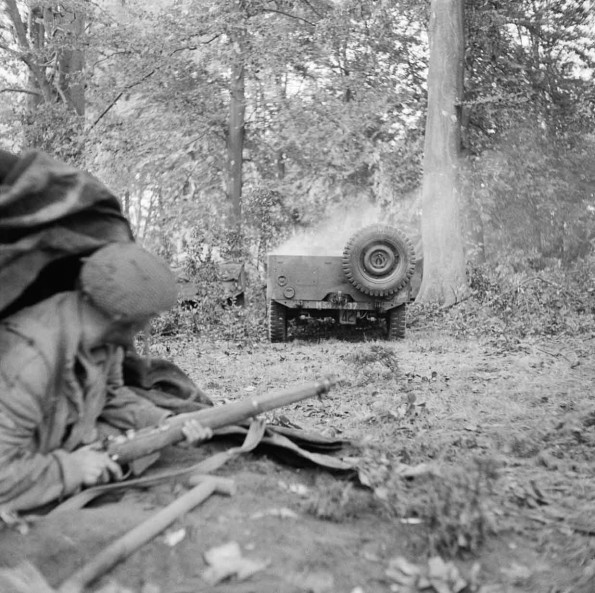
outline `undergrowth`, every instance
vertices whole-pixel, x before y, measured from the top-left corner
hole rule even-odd
[[[301,509],[305,512],[319,519],[336,522],[341,522],[356,516],[369,508],[367,502],[363,502],[364,498],[358,493],[351,483],[345,483],[341,481],[335,481],[327,483],[313,491],[301,504]]]
[[[439,472],[428,475],[428,479],[411,486],[408,493],[410,501],[407,507],[408,515],[421,518],[429,549],[433,552],[451,557],[475,554],[491,534],[496,533],[496,510],[494,506],[493,488],[497,475],[494,465],[488,460],[477,458],[467,465],[450,467],[442,465]],[[393,488],[392,492],[398,496],[399,488]]]
[[[375,496],[383,505],[385,510],[392,519],[405,524],[419,525],[423,536],[423,548],[450,558],[476,555],[490,535],[496,532],[496,522],[497,510],[494,493],[494,486],[498,478],[497,463],[489,457],[476,457],[453,464],[442,461],[438,463],[423,463],[416,466],[406,466],[397,459],[372,449],[364,453],[365,460],[360,471],[360,480],[374,491]]]
[[[151,333],[156,336],[187,336],[195,335],[208,340],[218,341],[222,340],[246,345],[262,341],[267,337],[266,314],[263,295],[256,290],[248,290],[244,302],[228,299],[222,288],[216,281],[210,278],[197,282],[197,296],[191,300],[179,300],[178,305],[152,322]]]
[[[567,266],[553,265],[537,270],[528,267],[515,269],[510,266],[469,266],[468,271],[469,294],[465,299],[446,309],[436,304],[411,303],[408,308],[408,326],[420,328],[438,328],[455,336],[481,336],[498,340],[504,344],[531,336],[554,336],[595,335],[595,256]],[[213,269],[205,265],[202,275],[194,277],[198,287],[198,295],[191,305],[180,301],[176,307],[153,322],[152,333],[157,336],[198,335],[208,340],[223,340],[246,344],[267,341],[267,311],[262,279],[258,273],[248,276],[245,304],[230,303],[214,280]],[[385,355],[379,355],[376,362],[384,366],[385,371],[395,372],[395,364]],[[324,334],[324,329],[318,327],[312,330]],[[358,338],[369,339],[365,333]]]
[[[410,307],[408,324],[418,327],[441,327],[458,336],[470,335],[504,339],[522,339],[530,336],[579,335],[595,335],[595,257],[577,262],[566,268],[557,265],[539,270],[528,269],[517,271],[507,267],[473,266],[468,269],[469,294],[466,299],[446,309],[434,304],[415,304]]]

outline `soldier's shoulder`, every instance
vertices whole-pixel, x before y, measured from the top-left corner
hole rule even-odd
[[[22,375],[31,373],[33,369],[38,368],[46,370],[48,363],[42,351],[33,340],[8,330],[0,325],[0,380],[10,383]]]

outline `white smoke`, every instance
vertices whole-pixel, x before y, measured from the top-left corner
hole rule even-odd
[[[370,224],[386,222],[380,208],[374,205],[368,205],[364,209],[350,210],[338,208],[330,215],[328,219],[316,226],[305,230],[299,230],[288,240],[271,251],[274,255],[341,255],[348,240],[357,231]]]

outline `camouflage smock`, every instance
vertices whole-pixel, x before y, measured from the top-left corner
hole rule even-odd
[[[80,295],[75,292],[63,292],[0,321],[0,509],[20,510],[33,508],[72,493],[82,485],[82,476],[76,464],[72,462],[72,451],[97,439],[97,425],[103,422],[120,430],[143,427],[161,422],[169,413],[139,396],[123,385],[122,374],[123,348],[109,345],[89,353],[81,349]]]

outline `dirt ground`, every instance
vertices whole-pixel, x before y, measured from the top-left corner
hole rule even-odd
[[[321,335],[302,334],[285,344],[212,344],[185,338],[152,343],[152,355],[172,359],[219,403],[334,375],[340,382],[326,397],[291,405],[267,417],[356,442],[341,453],[360,469],[357,479],[316,469],[293,467],[257,452],[233,460],[215,473],[234,479],[238,491],[232,496],[214,495],[94,584],[93,591],[156,593],[240,592],[319,593],[434,592],[480,591],[484,593],[593,593],[595,589],[595,516],[593,460],[595,449],[595,340],[559,340],[495,341],[454,337],[438,330],[411,330],[405,341],[387,344],[371,331],[354,337],[327,330]],[[0,534],[0,557],[6,566],[27,558],[54,587],[110,542],[176,498],[186,487],[175,482],[96,501],[90,508],[36,519],[25,534],[5,527]],[[204,553],[234,541],[239,547],[238,567],[253,573],[242,580],[236,574],[215,584]],[[162,468],[194,463],[227,445],[219,441],[191,450],[171,446],[159,462]]]

